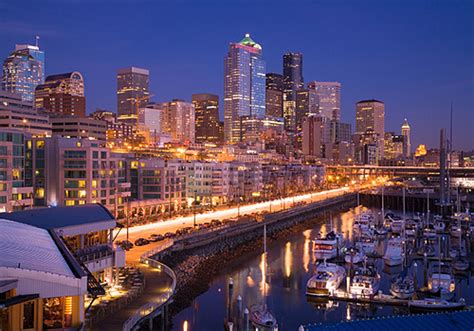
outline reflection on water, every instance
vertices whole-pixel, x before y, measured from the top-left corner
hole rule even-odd
[[[330,301],[305,297],[306,281],[311,277],[316,263],[312,249],[312,241],[319,232],[326,233],[332,229],[343,234],[346,245],[353,243],[352,224],[355,216],[360,210],[352,211],[333,215],[332,223],[328,214],[317,226],[268,245],[267,254],[257,254],[249,258],[239,266],[229,270],[223,269],[222,275],[213,281],[208,291],[195,299],[195,304],[179,313],[173,320],[174,330],[184,330],[185,324],[188,331],[215,330],[223,330],[224,320],[228,318],[237,322],[237,297],[241,295],[243,308],[262,303],[265,292],[267,305],[277,318],[280,330],[297,330],[301,324],[330,322],[397,314],[408,314],[407,308],[401,307],[379,306]],[[474,304],[474,292],[470,283],[473,279],[469,273],[462,275],[456,275],[456,296],[465,298],[468,305]],[[389,293],[390,280],[403,272],[401,267],[386,267],[381,259],[377,259],[376,265],[382,277],[380,289],[385,293]],[[422,258],[409,266],[409,272],[414,274],[420,287],[426,280],[426,272]],[[376,243],[375,249],[378,254],[384,254],[386,244],[383,240]],[[232,277],[234,284],[233,293],[227,293],[228,278]],[[417,249],[423,242],[418,243],[407,241],[407,247],[412,250]],[[230,300],[230,306],[234,316],[227,316],[228,296]],[[266,258],[267,268],[264,268]],[[438,246],[434,244],[436,251]]]

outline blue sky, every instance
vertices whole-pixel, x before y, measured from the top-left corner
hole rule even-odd
[[[342,120],[354,123],[356,101],[373,97],[386,103],[386,130],[399,131],[403,118],[407,117],[412,127],[413,144],[425,143],[432,147],[437,147],[440,127],[448,127],[450,102],[454,103],[454,147],[474,150],[474,137],[471,133],[474,123],[474,1],[328,1],[196,1],[56,0],[28,1],[0,0],[0,58],[7,57],[17,43],[33,43],[35,34],[41,35],[40,46],[46,53],[46,74],[52,74],[76,70],[83,72],[86,82],[87,108],[89,112],[98,107],[116,110],[116,69],[132,65],[147,68],[151,71],[151,92],[155,94],[154,101],[164,101],[176,98],[190,100],[191,94],[203,92],[223,94],[223,61],[229,42],[239,41],[247,32],[262,45],[268,72],[281,72],[283,52],[300,50],[304,55],[304,81],[319,80],[340,81],[342,85]]]

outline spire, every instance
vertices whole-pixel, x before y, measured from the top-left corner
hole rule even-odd
[[[410,129],[410,126],[406,118],[405,117],[404,122],[402,126],[402,129]]]

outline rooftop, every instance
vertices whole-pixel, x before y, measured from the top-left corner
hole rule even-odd
[[[0,267],[6,267],[46,272],[75,278],[76,276],[55,242],[50,234],[47,230],[24,224],[3,219],[0,218]]]
[[[247,33],[243,39],[239,42],[239,44],[250,47],[256,48],[260,50],[263,48],[259,45],[259,44],[255,42],[251,39],[250,34]]]
[[[385,103],[379,100],[373,99],[369,99],[367,100],[362,100],[358,102],[357,103],[357,104],[362,103],[373,103],[377,102],[378,103],[383,103],[381,104]]]
[[[474,311],[461,311],[452,313],[439,313],[415,315],[382,317],[373,319],[356,320],[354,321],[310,325],[305,327],[305,331],[334,330],[346,331],[359,330],[417,330],[415,329],[424,330],[471,330],[474,323]]]
[[[26,224],[45,229],[54,229],[87,224],[106,221],[115,221],[113,216],[105,207],[100,204],[88,204],[79,206],[46,208],[39,208],[9,213],[0,213],[0,219],[5,219]]]

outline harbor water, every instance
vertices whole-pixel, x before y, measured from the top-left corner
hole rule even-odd
[[[356,238],[352,225],[356,214],[360,213],[361,208],[333,215],[326,214],[317,225],[286,238],[267,243],[267,268],[264,268],[263,245],[261,251],[248,256],[244,256],[235,263],[227,263],[223,261],[222,273],[212,281],[207,292],[195,298],[191,306],[178,313],[173,319],[173,330],[200,331],[224,330],[225,323],[232,320],[235,330],[243,330],[243,310],[253,305],[265,303],[278,321],[279,330],[297,330],[300,325],[334,322],[381,316],[410,314],[408,307],[371,304],[349,303],[306,296],[306,283],[313,274],[317,263],[313,251],[313,239],[320,233],[327,233],[333,229],[343,235],[346,246],[351,245]],[[381,258],[373,259],[381,278],[380,290],[385,294],[389,294],[391,280],[403,271],[415,277],[418,288],[426,284],[428,270],[422,255],[416,255],[417,249],[423,245],[423,240],[416,242],[406,241],[406,249],[412,253],[405,266],[387,267]],[[464,298],[468,306],[474,306],[474,289],[472,272],[468,271],[461,274],[455,274],[455,299]],[[458,240],[447,235],[439,235],[432,243],[437,257],[439,248],[443,256],[447,256],[449,248],[453,245],[458,245]],[[382,257],[388,240],[382,239],[376,242],[376,253]],[[380,215],[380,211],[372,209],[374,213]],[[345,288],[346,279],[340,285]],[[233,284],[229,290],[230,277]],[[341,263],[347,270],[349,265]]]

